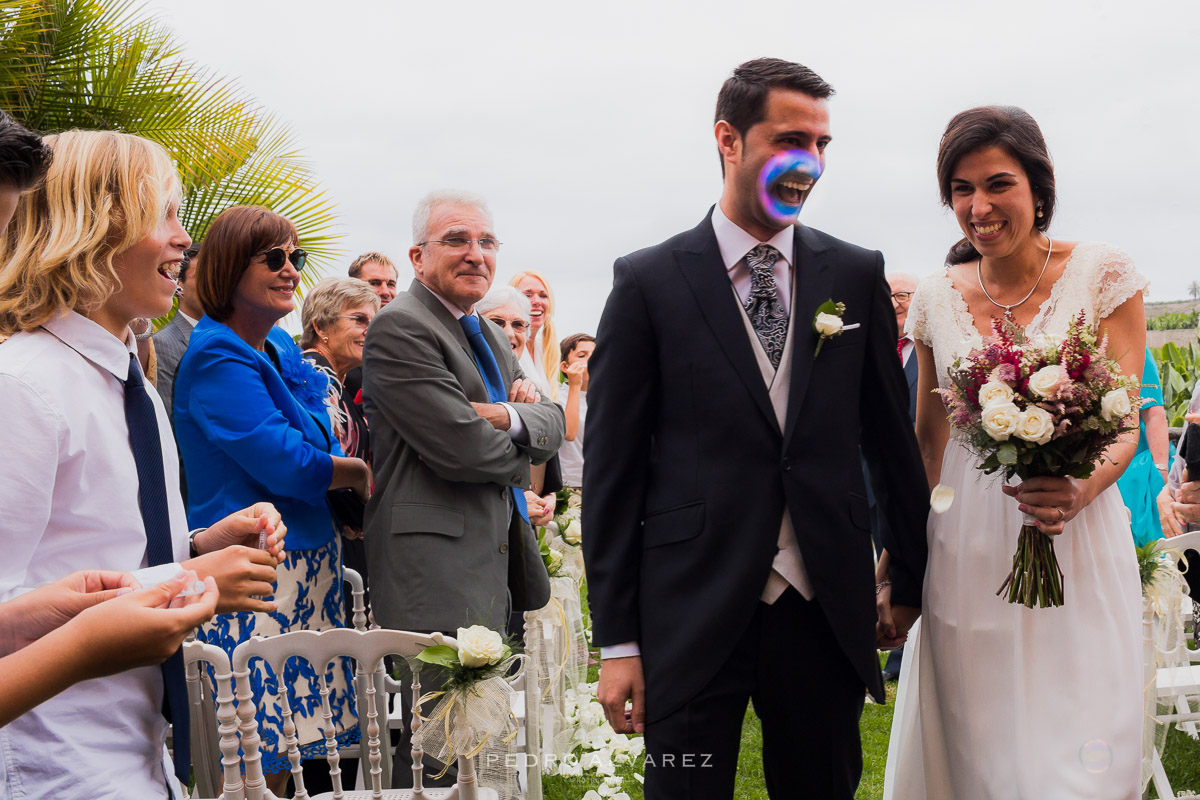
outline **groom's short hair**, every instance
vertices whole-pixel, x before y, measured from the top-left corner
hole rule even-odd
[[[771,89],[783,89],[797,91],[819,99],[828,98],[835,93],[834,88],[811,69],[801,64],[775,58],[760,58],[742,63],[723,84],[718,95],[714,123],[724,120],[743,137],[750,128],[765,118],[767,98]],[[724,174],[724,158],[721,162]]]

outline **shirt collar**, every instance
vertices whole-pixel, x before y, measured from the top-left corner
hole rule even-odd
[[[136,353],[136,341],[127,328],[125,341],[118,339],[100,325],[73,310],[64,315],[53,318],[42,324],[43,328],[88,360],[110,372],[122,382],[128,378],[130,366],[130,355]]]
[[[714,208],[711,220],[726,271],[732,271],[737,264],[741,262],[747,253],[762,242],[757,239],[732,222],[723,212],[718,201]],[[772,238],[765,243],[774,246],[781,254],[781,260],[789,264],[794,252],[796,229],[796,225],[790,225],[775,234]]]
[[[180,310],[177,310],[177,313],[194,328],[198,323],[198,319],[193,318]]]
[[[460,320],[468,314],[453,303],[444,298],[437,292],[427,285],[422,284],[435,298],[439,300],[447,310],[453,315],[456,320]],[[474,310],[472,310],[471,314],[474,314]]]

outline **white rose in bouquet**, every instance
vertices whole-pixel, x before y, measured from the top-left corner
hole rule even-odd
[[[1018,438],[1041,445],[1046,443],[1052,438],[1054,431],[1054,424],[1052,415],[1040,407],[1031,406],[1019,414],[1015,434]]]
[[[1020,412],[1015,404],[1009,402],[993,404],[984,408],[981,417],[981,423],[984,430],[994,441],[1006,441],[1016,431]]]
[[[498,632],[480,625],[474,625],[467,628],[458,628],[457,635],[459,659],[464,666],[472,668],[487,666],[499,663],[504,653],[504,644],[502,638]]]
[[[568,544],[575,545],[579,545],[582,539],[581,524],[578,519],[572,519],[563,532],[562,537]]]
[[[989,381],[980,387],[978,397],[980,406],[985,407],[1000,403],[1011,403],[1014,396],[1014,390],[1006,383],[995,381]]]
[[[1107,421],[1122,418],[1129,414],[1132,408],[1126,389],[1122,388],[1107,392],[1101,399],[1101,415]]]
[[[547,557],[548,561],[547,568],[548,572],[553,573],[557,572],[562,567],[563,561],[563,554],[556,550],[550,549]]]
[[[839,334],[843,329],[843,320],[837,315],[826,313],[818,313],[815,318],[814,323],[814,327],[821,336],[828,337]]]
[[[1031,375],[1028,384],[1030,391],[1042,399],[1053,399],[1064,385],[1069,382],[1070,378],[1065,368],[1060,365],[1048,365]]]

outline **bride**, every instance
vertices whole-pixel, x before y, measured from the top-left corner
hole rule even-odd
[[[930,486],[943,483],[956,491],[949,511],[930,515],[922,618],[910,633],[897,697],[883,797],[904,800],[935,798],[1122,799],[1139,797],[1142,715],[1140,649],[1140,586],[1127,514],[1114,483],[1136,448],[1134,440],[1114,445],[1090,479],[1034,478],[1011,486],[977,471],[977,460],[953,434],[935,388],[953,362],[991,333],[991,318],[1007,316],[1032,335],[1065,336],[1069,322],[1081,311],[1109,337],[1109,352],[1126,374],[1140,375],[1144,356],[1143,278],[1123,251],[1107,244],[1053,240],[1046,234],[1056,203],[1051,161],[1038,125],[1023,109],[981,106],[953,117],[940,144],[937,168],[942,201],[953,210],[965,237],[950,250],[947,268],[923,278],[911,303],[908,326],[916,341],[919,370],[917,432]],[[1052,536],[1065,578],[1065,606],[1030,610],[993,594],[1010,570],[1023,510],[1035,516],[1042,531]],[[894,645],[903,640],[903,620],[892,621],[885,584],[880,591],[881,643]],[[880,583],[886,584],[886,558],[881,561]]]

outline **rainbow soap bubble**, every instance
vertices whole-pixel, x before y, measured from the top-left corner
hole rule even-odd
[[[1093,773],[1101,773],[1107,771],[1111,766],[1113,758],[1112,748],[1104,741],[1100,739],[1093,739],[1083,744],[1080,749],[1079,756],[1080,762],[1087,771]]]
[[[803,150],[790,150],[776,155],[769,160],[760,173],[757,184],[761,206],[772,218],[782,223],[791,223],[795,221],[802,207],[804,199],[821,174],[823,165],[811,154]]]

